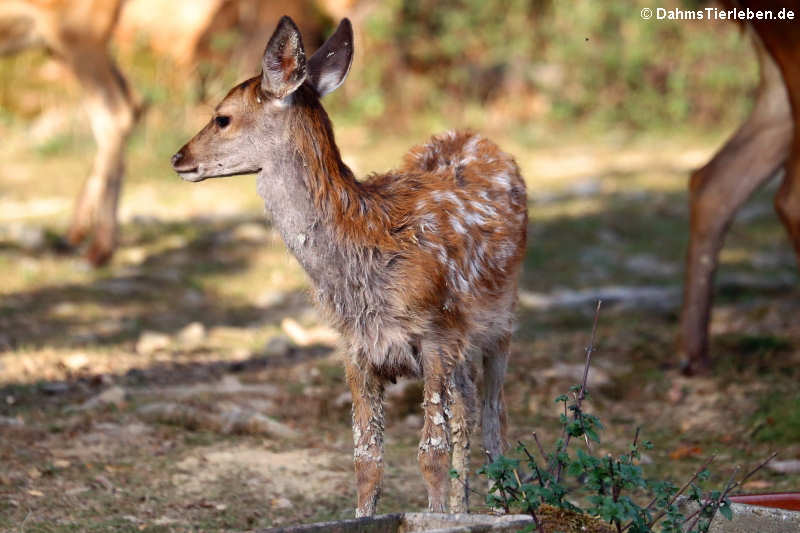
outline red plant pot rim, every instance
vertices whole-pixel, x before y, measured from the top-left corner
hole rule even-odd
[[[768,493],[731,496],[730,501],[736,503],[766,507],[776,508],[795,511],[800,511],[800,492],[782,492],[778,493]]]

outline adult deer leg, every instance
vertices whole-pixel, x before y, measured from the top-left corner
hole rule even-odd
[[[383,474],[383,438],[384,426],[383,387],[378,378],[368,369],[362,369],[349,360],[346,364],[346,374],[352,397],[352,415],[354,446],[354,463],[357,485],[357,500],[356,517],[369,516],[374,515],[380,494],[380,490]]]
[[[124,171],[124,151],[126,140],[137,118],[138,109],[124,79],[111,58],[101,46],[91,46],[87,45],[63,57],[75,72],[86,94],[85,102],[97,148],[97,152],[91,173],[84,184],[75,206],[72,222],[68,234],[68,241],[74,245],[80,244],[91,232],[92,236],[87,258],[96,266],[103,264],[111,257],[115,245],[117,228],[117,209]]]
[[[796,146],[786,166],[784,179],[775,197],[775,207],[793,243],[798,263],[800,267],[800,146]]]
[[[708,329],[712,296],[712,283],[724,237],[736,212],[758,187],[774,174],[786,158],[793,131],[788,99],[782,77],[775,63],[758,40],[754,39],[760,66],[761,79],[757,97],[752,113],[709,163],[691,175],[689,191],[690,215],[690,239],[687,257],[683,307],[681,317],[679,347],[687,373],[701,372],[708,369],[710,363],[708,355]]]

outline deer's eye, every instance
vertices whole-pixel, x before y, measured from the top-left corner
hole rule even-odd
[[[217,126],[221,129],[223,129],[227,127],[230,123],[230,117],[221,115],[220,116],[216,116],[214,120]]]

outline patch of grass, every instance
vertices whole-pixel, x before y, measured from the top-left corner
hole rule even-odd
[[[760,399],[758,409],[751,419],[755,427],[752,435],[756,440],[773,444],[792,444],[800,441],[800,392],[772,391]]]
[[[740,373],[749,369],[754,370],[760,374],[769,373],[777,367],[793,373],[794,367],[791,361],[784,361],[785,357],[792,349],[793,345],[789,340],[782,337],[768,334],[724,334],[714,339],[714,345],[716,352],[723,355],[719,358],[719,371],[724,373],[728,371],[736,373]]]

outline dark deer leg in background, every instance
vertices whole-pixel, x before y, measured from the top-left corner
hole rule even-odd
[[[713,279],[725,235],[737,211],[753,192],[774,174],[786,159],[792,137],[793,127],[785,86],[778,67],[757,38],[754,38],[760,69],[761,79],[754,108],[745,122],[708,163],[691,176],[689,193],[690,213],[690,238],[686,266],[683,304],[680,328],[680,349],[686,373],[703,372],[709,368],[708,331],[713,292]]]
[[[84,184],[75,206],[72,222],[68,234],[68,241],[73,245],[79,245],[87,236],[92,235],[87,257],[95,267],[104,264],[111,256],[115,247],[117,227],[117,209],[124,172],[124,151],[127,138],[135,123],[139,110],[128,88],[125,80],[104,48],[98,46],[84,48],[70,53],[65,59],[77,76],[86,94],[85,105],[97,146],[97,152],[91,173]]]

